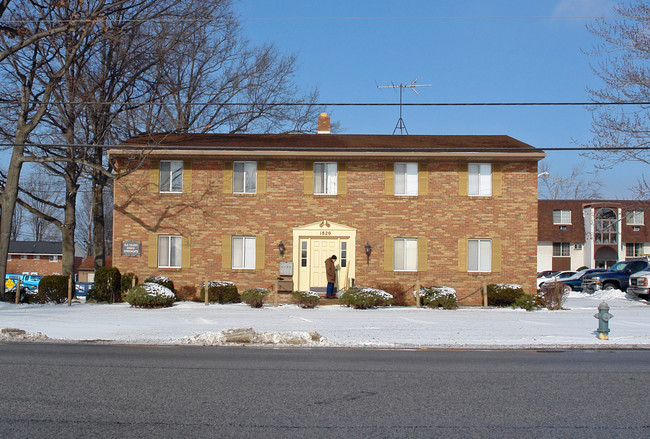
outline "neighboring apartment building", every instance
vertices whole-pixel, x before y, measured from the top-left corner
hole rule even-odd
[[[62,273],[62,242],[24,241],[10,241],[9,246],[6,272],[14,274],[26,274],[49,275]]]
[[[538,271],[549,270],[573,270],[585,266],[591,268],[609,267],[618,261],[642,256],[650,253],[650,231],[645,224],[645,215],[650,207],[650,202],[630,200],[540,200],[538,212]]]
[[[324,260],[333,254],[337,254],[338,289],[354,284],[368,286],[397,282],[407,288],[419,281],[423,285],[453,286],[464,304],[480,304],[480,294],[463,299],[480,288],[483,282],[521,283],[528,292],[535,289],[537,226],[537,162],[545,156],[544,152],[507,136],[404,136],[316,134],[312,135],[281,135],[173,134],[137,137],[108,153],[121,171],[139,164],[138,168],[116,182],[114,193],[114,239],[113,264],[123,272],[135,272],[141,279],[154,274],[169,276],[178,288],[195,288],[205,279],[234,281],[241,291],[253,287],[271,287],[281,274],[297,290],[323,291],[326,285]],[[154,147],[143,163],[138,163],[140,144]],[[329,118],[321,115],[318,132],[329,132]]]

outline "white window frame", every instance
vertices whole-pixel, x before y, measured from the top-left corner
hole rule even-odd
[[[570,252],[570,248],[571,248],[570,242],[553,242],[553,249],[552,256],[555,257],[569,257],[571,256]],[[555,254],[558,253],[560,254]]]
[[[468,272],[486,272],[484,273],[492,272],[492,239],[468,239],[467,258],[467,264]]]
[[[24,254],[22,255],[21,256],[21,260],[26,260],[28,259],[28,255]]]
[[[393,265],[394,271],[416,272],[418,267],[418,240],[414,238],[394,238],[394,258]]]
[[[181,268],[182,258],[182,237],[179,235],[158,235],[158,252],[157,259],[159,268]]]
[[[337,195],[337,180],[338,168],[336,162],[315,162],[313,165],[313,191],[314,195]],[[322,191],[317,187],[319,178],[322,180]],[[323,168],[318,170],[317,168]]]
[[[642,210],[630,210],[626,212],[626,219],[627,225],[636,226],[643,226],[644,224],[644,211]]]
[[[34,255],[33,258],[35,260],[40,260],[40,255]]]
[[[626,257],[638,257],[644,254],[644,244],[642,243],[626,243]]]
[[[182,193],[183,185],[183,160],[160,160],[159,171],[159,193]],[[163,170],[167,165],[170,168]]]
[[[238,194],[256,194],[257,186],[257,161],[235,161],[233,164],[233,193]],[[236,187],[239,186],[238,180],[241,179],[241,187]],[[237,177],[241,174],[240,178]]]
[[[256,240],[255,236],[232,236],[231,265],[232,269],[245,269],[254,270],[256,265]]]
[[[468,196],[492,196],[492,163],[468,163]]]
[[[394,194],[397,196],[418,196],[418,187],[419,183],[418,176],[418,163],[408,162],[399,162],[394,164]]]
[[[554,209],[552,214],[553,216],[553,225],[571,225],[571,210],[567,209]]]
[[[52,262],[58,262],[59,260],[59,256],[57,255],[50,255],[49,257],[49,261]]]

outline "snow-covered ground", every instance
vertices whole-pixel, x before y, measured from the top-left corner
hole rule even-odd
[[[294,305],[265,306],[261,309],[253,309],[244,304],[206,306],[202,303],[180,302],[170,308],[156,309],[137,309],[125,304],[97,304],[75,303],[70,307],[66,305],[17,305],[0,302],[0,328],[15,328],[26,332],[0,331],[0,341],[39,340],[61,342],[86,341],[137,344],[194,344],[215,345],[246,342],[261,344],[346,347],[499,348],[650,348],[650,303],[630,297],[619,291],[592,294],[570,293],[562,311],[539,310],[532,312],[508,308],[463,308],[456,310],[439,310],[395,307],[366,310],[356,310],[340,306],[320,306],[315,309],[301,309]],[[596,333],[598,322],[594,315],[603,299],[609,304],[611,315],[609,340],[598,340]]]

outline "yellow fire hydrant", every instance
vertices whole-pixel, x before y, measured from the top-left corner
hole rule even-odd
[[[609,326],[609,320],[614,316],[608,312],[610,308],[607,303],[603,301],[598,308],[598,313],[593,316],[599,320],[598,334],[598,338],[602,340],[608,340],[609,336],[608,335],[610,331]]]

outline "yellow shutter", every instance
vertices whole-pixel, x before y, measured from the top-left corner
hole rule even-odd
[[[427,238],[418,238],[417,244],[418,248],[418,271],[423,272],[427,271],[428,266],[427,255]]]
[[[347,163],[337,163],[337,193],[342,195],[347,194]]]
[[[385,195],[394,195],[394,163],[387,163],[385,166]],[[392,266],[392,260],[391,262],[391,268]]]
[[[386,237],[384,241],[384,271],[394,271],[394,239],[391,237]]]
[[[501,272],[502,245],[502,242],[500,238],[492,238],[491,242],[492,248],[492,270],[490,271],[497,273]]]
[[[467,262],[468,240],[465,238],[459,238],[458,243],[458,272],[467,272]]]
[[[468,196],[468,164],[466,163],[459,164],[458,177],[458,196]]]
[[[308,195],[309,194],[313,194],[313,162],[306,162],[304,169],[304,194]]]
[[[228,161],[224,163],[223,184],[223,194],[233,194],[233,162]]]
[[[255,269],[261,270],[265,268],[265,236],[257,235],[256,238],[256,252],[255,259],[256,257]]]
[[[428,195],[428,163],[418,163],[418,195],[423,196]]]
[[[151,193],[158,193],[160,186],[160,164],[159,160],[150,160],[150,182],[149,189]]]
[[[151,233],[149,235],[148,258],[148,267],[153,268],[158,267],[158,235]]]
[[[192,183],[192,162],[189,160],[183,160],[183,185],[182,189],[183,193],[191,193]]]
[[[182,236],[181,240],[182,244],[181,268],[190,268],[190,237],[186,236]]]
[[[267,189],[267,179],[266,162],[260,160],[257,164],[257,194],[265,194]]]
[[[222,236],[222,269],[227,270],[232,269],[232,238],[229,234],[225,236]]]
[[[502,196],[502,163],[492,163],[492,196]]]

